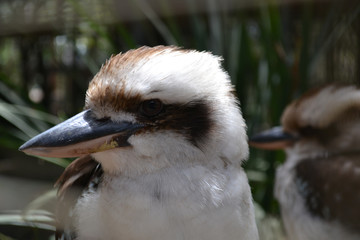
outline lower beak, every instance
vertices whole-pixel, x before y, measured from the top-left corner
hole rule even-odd
[[[76,157],[120,147],[130,146],[127,139],[144,125],[128,122],[114,122],[109,119],[96,119],[91,111],[92,110],[86,110],[40,134],[31,139],[22,145],[19,150],[31,155],[35,155],[47,157]]]
[[[284,131],[283,128],[278,126],[279,127],[274,127],[270,129],[255,135],[249,139],[249,145],[256,148],[271,150],[283,149],[292,144],[298,139],[297,137],[291,134]]]

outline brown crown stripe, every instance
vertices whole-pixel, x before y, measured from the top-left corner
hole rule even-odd
[[[124,53],[121,53],[111,57],[102,67],[95,77],[108,73],[114,73],[113,70],[126,67],[130,67],[139,62],[140,60],[143,61],[147,59],[152,56],[160,54],[166,51],[175,52],[187,52],[190,50],[185,50],[181,48],[174,46],[162,46],[150,47],[144,46],[137,49],[130,50]]]
[[[288,105],[284,111],[281,118],[282,125],[284,129],[290,132],[298,132],[299,128],[300,128],[304,127],[304,123],[300,121],[302,112],[301,106],[307,101],[310,101],[317,95],[322,91],[327,88],[332,88],[332,92],[335,92],[345,87],[353,86],[355,85],[344,83],[329,83],[331,84],[326,84],[316,88],[311,89],[303,94],[301,97],[296,100],[295,100]],[[358,89],[360,87],[356,86],[354,86]]]
[[[137,106],[142,100],[140,94],[132,92],[131,89],[125,89],[125,84],[123,79],[118,79],[116,85],[109,85],[104,80],[110,76],[116,74],[118,69],[125,68],[132,68],[134,64],[135,64],[141,60],[145,60],[154,55],[160,54],[165,51],[169,51],[173,52],[177,51],[182,52],[186,52],[190,50],[184,50],[180,48],[172,46],[159,46],[151,48],[146,46],[133,50],[131,50],[123,54],[121,53],[110,58],[102,67],[90,83],[86,94],[87,96],[87,102],[85,108],[89,108],[89,102],[98,106],[106,106],[110,107],[116,111],[122,110],[125,111],[133,111],[133,106]]]
[[[305,200],[306,207],[313,216],[321,218],[327,221],[335,221],[354,232],[360,233],[360,192],[357,190],[360,189],[360,177],[356,171],[360,168],[360,153],[349,153],[321,159],[310,159],[299,162],[295,169],[297,188],[299,192]]]
[[[85,107],[87,109],[91,107],[90,102],[94,105],[95,108],[109,108],[116,112],[120,111],[131,112],[136,112],[138,107],[143,100],[140,94],[125,93],[125,89],[123,87],[119,89],[115,89],[110,86],[105,87],[101,86],[94,86],[88,90],[87,95],[87,99]]]

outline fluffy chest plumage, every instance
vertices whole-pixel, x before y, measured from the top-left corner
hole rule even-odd
[[[252,240],[257,239],[257,234],[255,224],[252,220],[253,212],[249,188],[243,172],[235,171],[224,173],[209,171],[202,167],[195,167],[180,174],[175,174],[171,171],[166,171],[161,174],[145,176],[137,179],[114,178],[105,180],[102,184],[107,187],[101,187],[95,192],[90,192],[79,201],[76,207],[77,217],[77,227],[79,239],[180,239],[247,239]]]

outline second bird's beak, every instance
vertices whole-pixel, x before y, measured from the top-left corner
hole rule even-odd
[[[19,150],[31,155],[35,155],[49,157],[76,157],[120,147],[130,146],[127,139],[144,125],[128,122],[114,122],[109,119],[96,119],[91,111],[92,110],[86,110],[36,136],[25,143],[19,148]]]
[[[289,146],[295,142],[299,138],[292,134],[285,132],[282,127],[277,126],[253,136],[249,139],[249,145],[253,147],[263,149],[270,150],[274,150],[283,149]]]

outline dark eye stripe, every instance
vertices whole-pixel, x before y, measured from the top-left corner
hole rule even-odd
[[[147,124],[150,126],[144,129],[147,131],[154,131],[164,129],[177,132],[185,136],[190,142],[199,147],[213,129],[215,126],[214,121],[211,117],[212,111],[210,104],[205,100],[195,100],[185,104],[162,104],[161,110],[156,114],[149,117],[141,113],[142,103],[148,100],[143,100],[140,95],[131,96],[124,94],[114,94],[110,91],[104,95],[97,95],[96,98],[92,98],[91,101],[95,103],[94,107],[100,109],[104,107],[110,107],[119,112],[119,110],[131,113],[135,115],[137,120],[141,123]],[[156,106],[153,113],[156,113],[155,109],[158,110]]]
[[[150,127],[147,129],[158,130],[164,129],[177,132],[186,136],[187,139],[196,146],[199,147],[206,138],[211,131],[215,124],[211,116],[211,109],[207,103],[203,100],[199,100],[184,104],[174,104],[164,105],[163,108],[164,109],[161,113],[154,117],[150,119],[140,115],[136,118],[139,122],[148,123]]]

